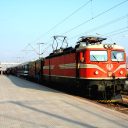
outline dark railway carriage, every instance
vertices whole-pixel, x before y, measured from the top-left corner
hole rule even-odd
[[[26,63],[20,64],[16,67],[18,68],[17,71],[17,76],[22,77],[28,79],[28,76],[29,64],[27,61]]]
[[[38,82],[40,83],[41,81],[41,74],[43,66],[42,67],[43,61],[43,59],[38,59],[40,60],[36,60],[35,63],[35,78],[34,79]]]
[[[43,59],[38,59],[40,60],[37,60],[29,62],[28,75],[29,79],[33,81],[40,82],[41,82],[41,74],[43,66],[42,67]]]
[[[18,64],[18,65],[13,67],[7,68],[7,74],[11,74],[19,77],[22,77],[26,79],[28,78],[29,64],[29,62],[25,62],[27,63]]]
[[[35,72],[36,67],[35,64],[36,61],[32,61],[30,62],[29,63],[29,69],[28,76],[30,80],[34,81],[36,77]]]
[[[6,70],[8,76],[8,74],[9,74],[17,76],[17,72],[18,70],[17,66],[13,66],[15,67],[11,67],[7,68],[7,72]]]

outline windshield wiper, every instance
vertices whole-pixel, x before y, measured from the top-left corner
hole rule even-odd
[[[93,55],[92,55],[94,59],[98,62],[99,62],[97,58]]]
[[[116,59],[119,64],[119,61],[113,52],[114,59],[115,58]]]

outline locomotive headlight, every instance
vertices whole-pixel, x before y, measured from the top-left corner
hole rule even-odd
[[[104,48],[108,48],[108,45],[106,44],[104,44]]]
[[[111,48],[111,44],[108,44],[108,48]]]
[[[112,72],[108,72],[108,76],[111,77],[112,77]]]
[[[95,74],[96,75],[100,74],[99,73],[96,69]]]
[[[113,48],[113,45],[109,44],[108,43],[108,48],[111,49]]]
[[[112,44],[111,47],[112,49],[114,46],[114,44]]]
[[[123,73],[122,69],[120,72],[121,76]]]

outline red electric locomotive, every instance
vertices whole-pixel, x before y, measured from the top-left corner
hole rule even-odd
[[[43,80],[60,83],[60,86],[64,86],[69,87],[72,89],[76,87],[80,90],[86,94],[91,97],[94,97],[100,99],[111,99],[119,94],[120,94],[120,92],[123,88],[125,83],[126,75],[126,56],[124,48],[115,44],[102,44],[101,42],[107,38],[93,37],[82,37],[77,43],[77,44],[74,48],[68,47],[70,48],[56,50],[42,61],[42,66],[43,66],[41,75]]]
[[[27,71],[27,75],[23,76],[28,78],[29,79],[44,83],[44,81],[51,83],[51,82],[58,83],[57,85],[70,90],[79,90],[79,92],[83,94],[93,98],[98,99],[110,100],[117,96],[124,87],[126,78],[126,54],[124,48],[115,44],[106,44],[108,43],[102,44],[102,41],[106,39],[107,38],[93,37],[89,36],[91,37],[81,37],[74,49],[71,47],[57,49],[57,48],[48,56],[45,58],[31,62],[26,63],[26,67],[25,65],[21,66],[27,68],[22,68],[24,73],[25,72]],[[17,75],[18,71],[17,71],[19,68],[21,73],[21,67],[20,65],[10,69],[9,70],[13,74]],[[62,43],[63,44],[66,37],[64,37],[64,39]],[[55,36],[54,39],[56,39]]]

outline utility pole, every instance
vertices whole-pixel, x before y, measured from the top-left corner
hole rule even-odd
[[[41,45],[45,43],[37,43],[38,46],[39,44],[39,53],[38,51],[39,58],[40,60],[41,52]]]

